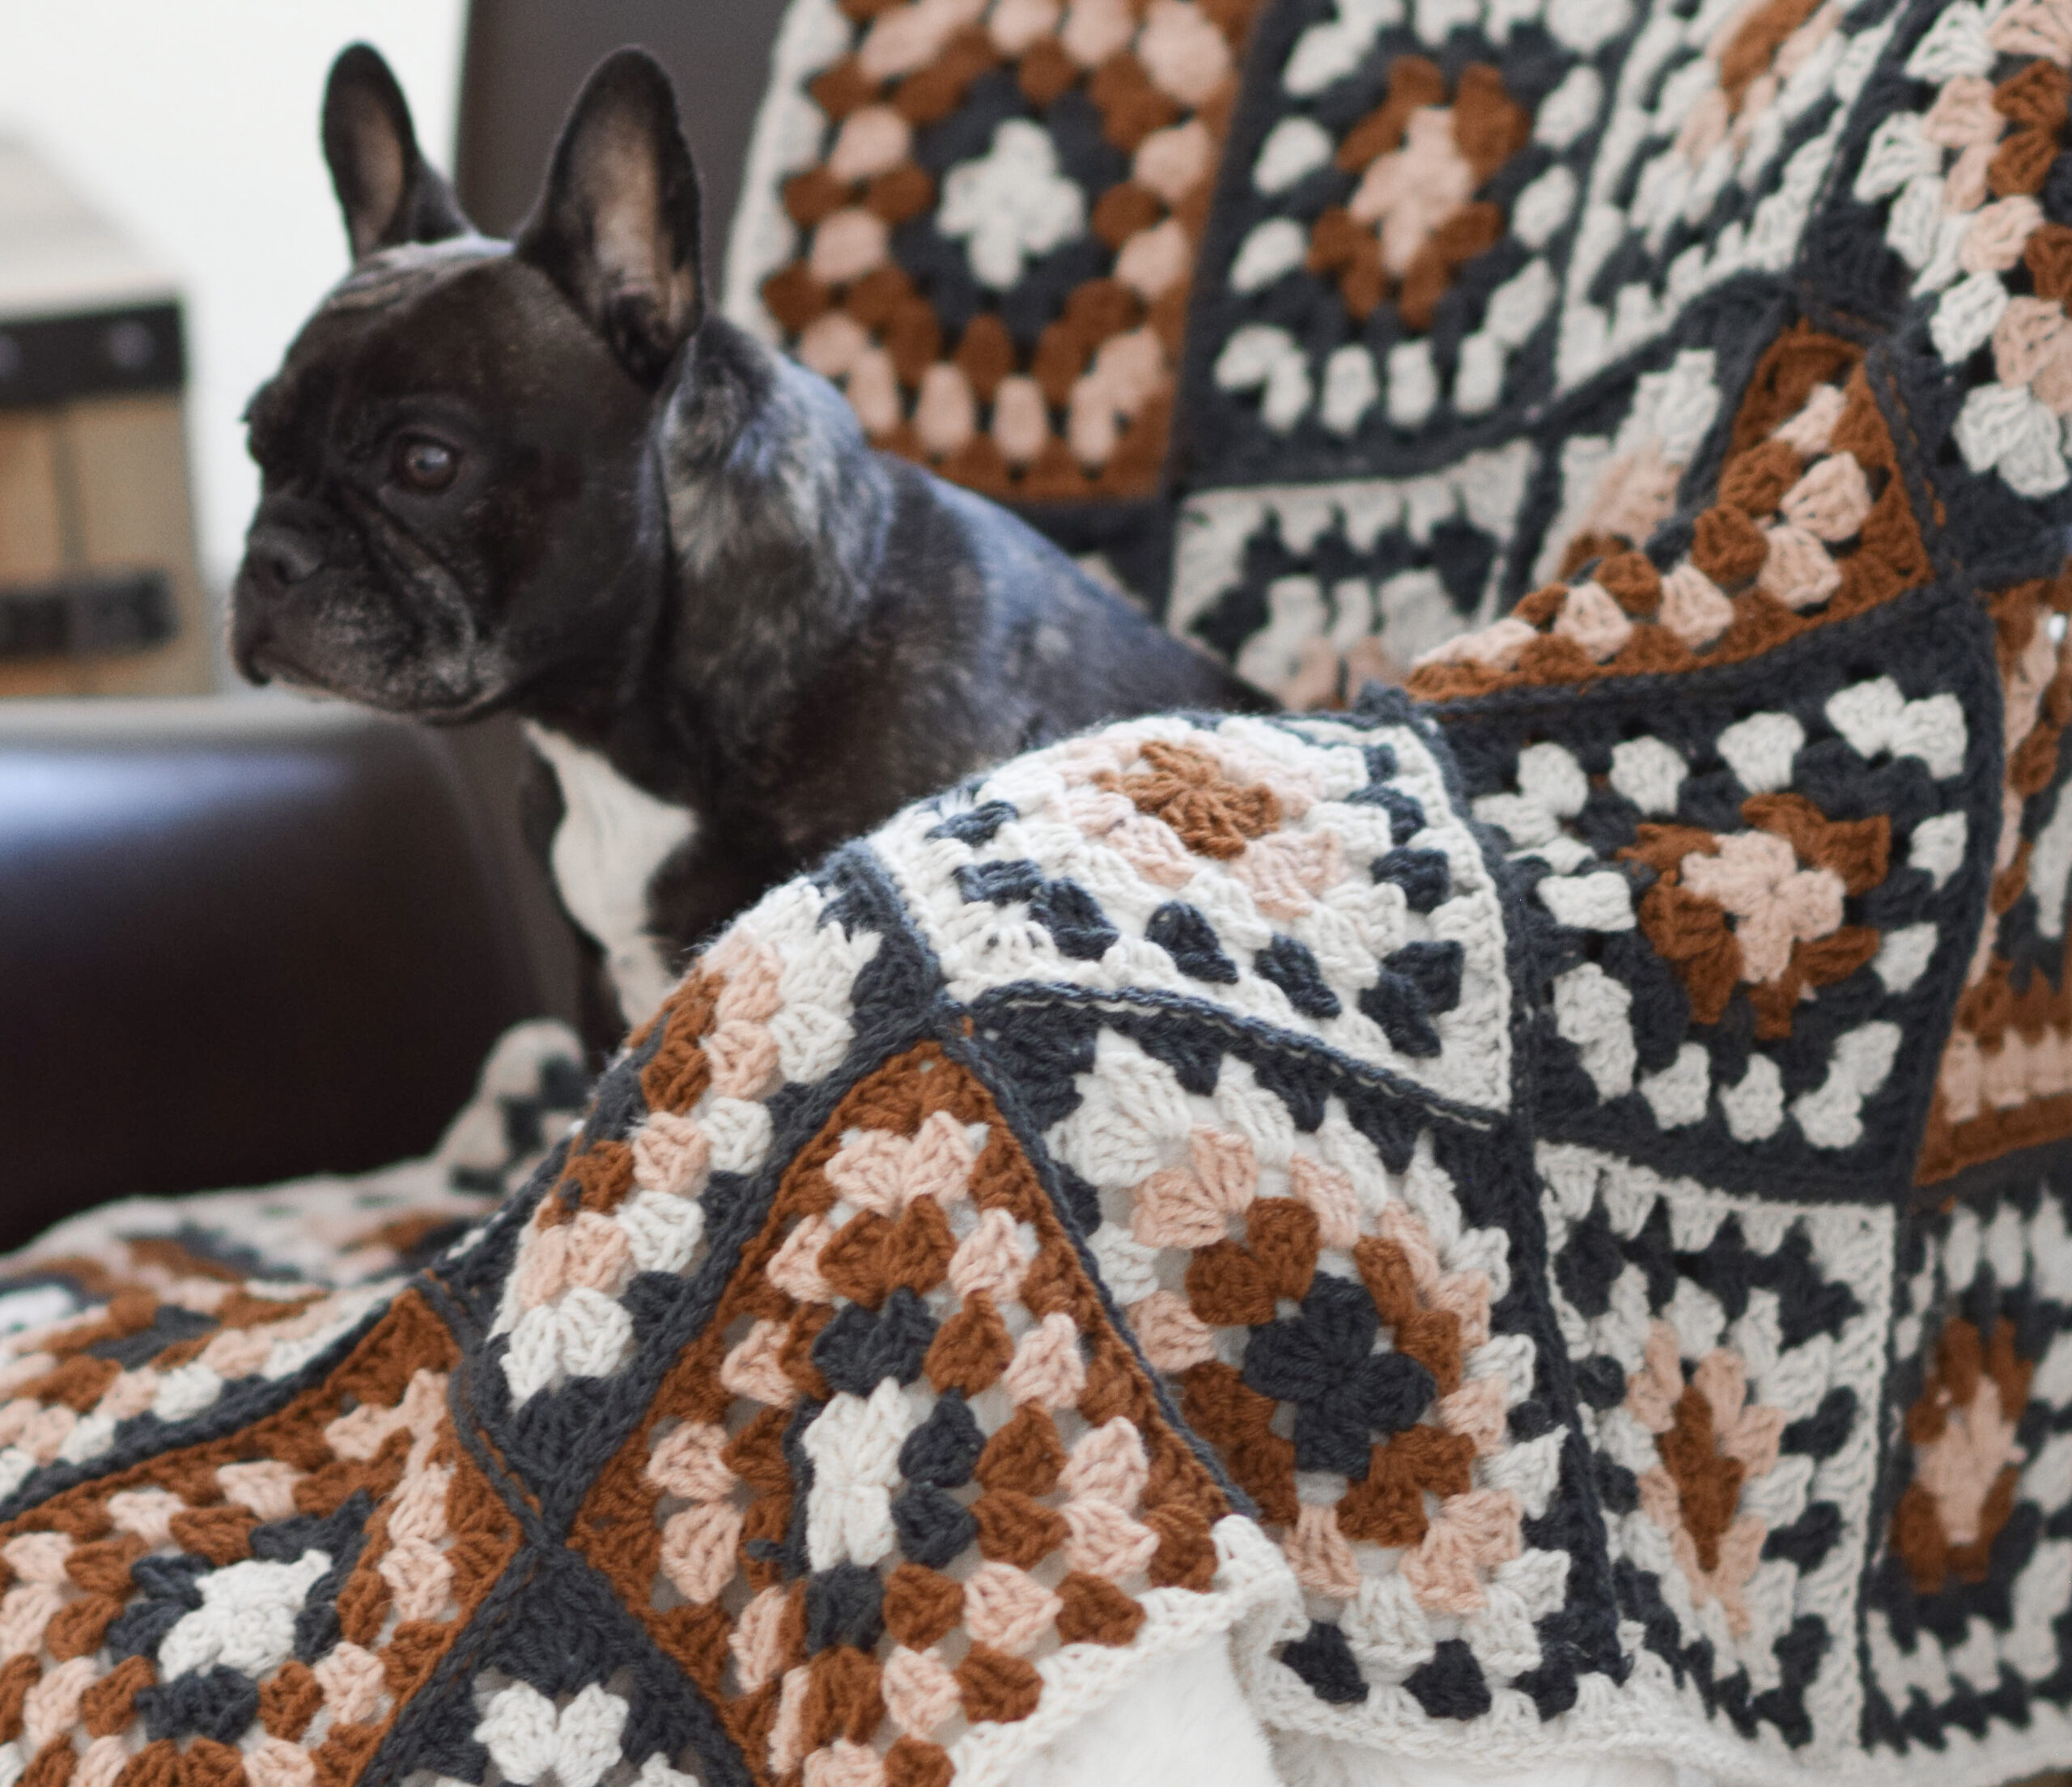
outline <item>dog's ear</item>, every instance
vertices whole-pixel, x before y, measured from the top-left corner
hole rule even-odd
[[[410,242],[435,242],[469,232],[471,227],[447,181],[419,153],[407,103],[384,58],[369,45],[356,42],[342,51],[333,63],[327,84],[322,116],[322,144],[356,260],[376,250]]]
[[[591,75],[564,125],[540,199],[515,240],[517,255],[546,272],[606,340],[630,373],[646,384],[656,384],[678,347],[697,329],[703,313],[698,180],[679,123],[669,77],[645,52],[626,48],[610,55]]]

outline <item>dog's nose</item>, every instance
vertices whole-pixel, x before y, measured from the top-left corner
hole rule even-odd
[[[248,538],[247,558],[262,574],[283,588],[293,585],[314,573],[324,562],[321,554],[308,539],[289,528],[270,524],[255,528]]]

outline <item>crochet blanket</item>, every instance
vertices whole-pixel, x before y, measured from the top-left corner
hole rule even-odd
[[[1982,996],[2042,931],[2034,835],[1998,845],[2007,774],[2046,783],[2072,681],[2044,663],[2053,584],[1999,599],[1938,584],[1750,666],[1694,673],[1688,690],[1482,696],[1433,714],[1378,691],[1352,715],[1138,720],[1034,754],[918,808],[762,902],[697,961],[532,1181],[418,1271],[290,1253],[231,1204],[167,1232],[104,1223],[100,1258],[21,1261],[9,1308],[62,1297],[0,1353],[0,1767],[43,1783],[382,1781],[923,1784],[994,1781],[1169,1657],[1221,1632],[1289,1781],[1336,1780],[1347,1748],[1487,1761],[1653,1755],[1748,1782],[1844,1775],[1983,1786],[2072,1755],[2072,1264],[2061,1149],[2044,1145],[2064,1094],[2010,1099],[1999,1057],[2049,1057]]]
[[[1335,715],[1140,720],[1030,756],[920,806],[762,902],[699,958],[535,1175],[497,1196],[546,1135],[523,1087],[511,1125],[405,1181],[104,1216],[11,1266],[0,1419],[0,1773],[35,1787],[340,1787],[350,1781],[930,1787],[996,1781],[1204,1641],[1220,1640],[1293,1787],[1348,1780],[1386,1754],[1526,1767],[1624,1756],[1777,1787],[1829,1778],[1984,1787],[2072,1757],[2072,983],[2067,981],[2066,444],[2072,15],[2058,0],[799,0],[758,140],[733,299],[835,376],[880,438],[1020,502],[1277,687],[1327,695],[1416,648],[1411,689]]]
[[[1621,544],[1672,568],[1720,493],[1656,627],[1646,591],[1603,583],[1525,662],[1543,681],[1739,657],[1953,571],[1992,592],[2056,570],[2050,525],[2066,519],[2072,173],[2061,156],[2072,18],[2053,0],[792,0],[746,175],[728,260],[727,312],[841,384],[874,442],[1011,504],[1194,639],[1297,707],[1339,701]],[[1757,363],[1802,327],[1821,342],[1764,365],[1773,407],[1864,367],[1863,414],[1830,464],[1825,407],[1733,486],[1720,483],[1724,452],[1755,442]],[[1720,604],[1752,581],[1763,600]]]

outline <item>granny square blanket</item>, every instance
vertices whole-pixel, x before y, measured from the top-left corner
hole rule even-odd
[[[1282,692],[1323,704],[1393,662],[1410,680],[1330,712],[1138,719],[1035,752],[917,806],[758,904],[706,950],[592,1093],[572,1132],[566,1039],[516,1043],[436,1160],[379,1182],[102,1212],[9,1263],[0,1346],[0,1787],[649,1786],[925,1787],[994,1781],[1170,1655],[1221,1637],[1291,1787],[1323,1787],[1361,1751],[1493,1764],[1651,1756],[1751,1787],[1985,1787],[2072,1759],[2072,991],[2067,972],[2072,363],[2072,3],[1770,0],[796,0],[781,44],[733,261],[732,305],[836,378],[878,439],[1014,502]]]
[[[2047,0],[792,0],[753,151],[728,258],[728,313],[837,381],[875,442],[1007,502],[1293,707],[1343,698],[1623,543],[1684,574],[1658,613],[1651,593],[1612,584],[1569,607],[1566,652],[1528,653],[1527,675],[1558,681],[1612,662],[1628,673],[1743,658],[1961,567],[1984,590],[2055,571],[2049,526],[2067,511],[2064,416],[2072,406],[2072,163],[2062,159],[2072,14]],[[1767,439],[1819,384],[1835,386],[1792,434],[1726,482],[1724,456]]]
[[[1565,700],[1481,695],[1432,713],[1378,690],[1350,715],[1137,720],[1030,755],[914,809],[758,905],[697,961],[529,1182],[502,1199],[424,1174],[422,1222],[373,1191],[357,1239],[333,1202],[328,1254],[261,1193],[99,1216],[15,1262],[0,1369],[0,1768],[36,1787],[420,1781],[921,1787],[996,1781],[1163,1657],[1226,1633],[1244,1690],[1298,1782],[1307,1739],[1481,1760],[1652,1754],[1751,1782],[1865,1775],[1982,1786],[2072,1753],[2072,1246],[2048,1100],[2010,1101],[1995,1077],[2024,1020],[1984,1011],[2051,985],[2033,961],[2038,894],[1976,848],[1936,855],[1939,823],[1995,838],[2010,766],[2055,754],[2072,676],[2021,676],[2065,587],[2036,584],[1988,604],[1960,586],[1924,588],[1798,648],[1742,728],[1794,736],[1758,752],[1709,732],[1757,686],[1740,666],[1701,673],[1662,728],[1611,678]],[[514,1151],[541,1139],[538,1096],[503,1099]]]

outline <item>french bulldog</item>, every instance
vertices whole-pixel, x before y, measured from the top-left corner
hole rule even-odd
[[[477,233],[418,146],[401,87],[376,51],[355,45],[332,67],[321,136],[355,258],[251,402],[247,419],[263,490],[233,593],[231,646],[240,671],[444,724],[515,712],[558,786],[549,854],[563,904],[601,948],[628,1022],[660,1002],[689,948],[766,889],[900,808],[1017,751],[1106,719],[1170,707],[1265,710],[1270,700],[1157,626],[1009,512],[870,447],[834,388],[710,310],[701,249],[699,184],[665,73],[643,52],[622,49],[595,70],[571,111],[533,211],[507,244]]]

